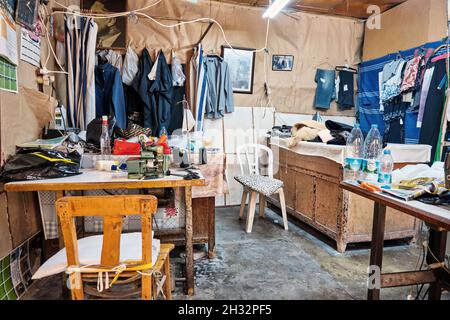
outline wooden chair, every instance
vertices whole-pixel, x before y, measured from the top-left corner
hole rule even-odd
[[[174,244],[162,244],[156,264],[152,266],[152,216],[156,213],[157,205],[156,197],[149,195],[132,195],[128,196],[101,196],[65,197],[56,201],[57,212],[59,217],[67,255],[68,270],[79,267],[79,271],[69,273],[69,277],[72,297],[75,300],[83,300],[85,292],[95,296],[96,289],[89,289],[89,283],[96,282],[100,275],[103,282],[103,273],[111,279],[117,277],[117,285],[128,284],[133,281],[141,279],[141,287],[140,292],[142,300],[149,300],[156,297],[153,287],[152,278],[155,272],[164,273],[165,277],[163,292],[167,299],[171,299],[170,262],[169,257],[170,251],[174,248]],[[103,236],[100,265],[92,266],[80,266],[77,237],[74,217],[103,216]],[[125,265],[120,260],[120,246],[123,218],[128,215],[141,215],[142,241],[135,244],[142,246],[142,260]],[[129,297],[134,293],[129,291],[119,295],[110,295],[106,292],[97,296],[109,298]],[[118,266],[122,266],[122,270],[118,271]]]
[[[288,230],[288,224],[283,186],[283,181],[273,178],[273,154],[271,149],[266,146],[257,144],[246,144],[238,147],[237,152],[237,156],[241,171],[241,175],[233,177],[244,187],[240,208],[240,214],[239,218],[242,219],[244,214],[244,210],[247,200],[248,195],[250,195],[247,218],[246,229],[246,233],[251,233],[254,219],[256,203],[256,196],[259,195],[259,216],[263,218],[266,204],[266,197],[270,196],[278,193],[280,201],[284,226],[284,230]],[[262,157],[265,154],[267,172],[265,176],[261,174],[260,165]],[[245,170],[245,165],[241,155],[245,154],[248,170]]]

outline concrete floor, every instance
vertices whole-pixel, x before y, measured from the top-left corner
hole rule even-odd
[[[203,259],[195,262],[196,276],[196,295],[190,299],[300,299],[304,300],[321,299],[366,299],[366,272],[369,261],[369,249],[350,250],[341,255],[331,247],[290,222],[288,231],[284,231],[281,226],[282,218],[267,208],[265,219],[255,218],[253,233],[247,234],[244,230],[244,221],[238,221],[238,207],[216,209],[216,244],[217,258],[213,260]],[[415,268],[421,249],[414,245],[401,245],[385,248],[383,272],[393,272],[411,270]],[[54,276],[34,283],[23,299],[61,299],[61,276]],[[415,287],[382,289],[382,299],[394,299],[405,300],[409,294],[415,295]],[[179,299],[187,299],[177,287],[174,298]],[[442,299],[450,299],[450,295],[446,293]],[[278,224],[273,223],[276,219]]]

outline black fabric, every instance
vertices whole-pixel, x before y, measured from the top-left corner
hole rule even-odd
[[[431,82],[429,91],[424,111],[419,141],[419,144],[426,144],[432,146],[431,161],[433,161],[435,157],[440,130],[442,113],[443,113],[445,94],[445,88],[439,88],[440,83],[446,74],[446,60],[442,59],[434,63],[429,63],[429,68],[435,67]]]
[[[353,128],[353,126],[352,126],[334,121],[330,120],[327,120],[325,123],[326,128],[331,131],[344,131],[351,132]]]
[[[339,91],[337,103],[341,110],[345,110],[353,108],[355,106],[354,101],[354,93],[355,95],[354,86],[354,73],[349,71],[341,70],[343,71],[339,71]]]
[[[185,86],[181,87],[173,87],[173,94],[171,108],[171,117],[170,124],[167,130],[170,135],[176,130],[182,128],[184,115],[183,100],[185,96]]]
[[[32,148],[30,149],[22,149],[20,150],[6,162],[0,175],[0,180],[4,182],[31,180],[38,180],[71,176],[79,174],[81,156],[76,152],[68,154],[54,150],[46,150],[38,148]]]
[[[426,204],[435,205],[443,205],[447,206],[450,205],[450,192],[447,192],[440,195],[426,194],[423,195],[416,199],[417,200]]]
[[[401,98],[395,99],[391,102],[384,105],[384,113],[383,118],[385,122],[384,143],[396,143],[403,144],[405,141],[405,137],[404,126],[406,111],[410,104],[401,101]]]
[[[152,83],[149,90],[151,94],[151,104],[155,106],[157,111],[157,124],[156,131],[154,131],[155,134],[159,134],[159,132],[163,127],[167,130],[169,128],[171,116],[171,109],[173,94],[173,82],[171,70],[162,51],[160,51],[157,61],[156,78]]]
[[[153,134],[157,134],[157,129],[158,127],[156,107],[155,103],[151,103],[151,97],[150,92],[151,82],[148,78],[148,74],[149,74],[153,66],[153,62],[150,57],[148,50],[144,49],[139,60],[139,70],[134,80],[133,81],[132,86],[138,95],[141,101],[139,102],[140,106],[135,107],[138,109],[143,110],[143,127],[151,129]]]
[[[133,87],[123,84],[124,90],[126,107],[127,115],[128,120],[140,126],[144,127],[144,104],[140,96]]]

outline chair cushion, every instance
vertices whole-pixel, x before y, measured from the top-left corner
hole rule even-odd
[[[259,175],[239,175],[234,177],[236,181],[242,184],[243,186],[258,192],[266,196],[269,196],[276,192],[279,188],[283,187],[283,182],[280,180]]]
[[[96,235],[78,239],[78,249],[80,264],[83,265],[100,265],[103,237],[103,235]],[[142,260],[142,236],[140,231],[135,233],[131,233],[121,234],[120,251],[120,261],[123,262],[130,260]],[[65,271],[67,267],[66,249],[64,248],[57,253],[44,263],[36,272],[31,279],[38,279],[60,273]],[[156,239],[152,239],[152,263],[155,264],[158,258],[160,251],[160,240]]]

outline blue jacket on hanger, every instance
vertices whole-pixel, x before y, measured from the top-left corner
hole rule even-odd
[[[104,63],[95,67],[95,78],[96,114],[96,118],[100,118],[104,115],[110,115],[114,114],[117,124],[121,129],[125,129],[127,125],[127,119],[125,101],[120,71],[109,63]]]
[[[160,51],[157,59],[155,67],[156,67],[155,79],[152,83],[150,89],[151,97],[151,101],[152,105],[156,106],[157,113],[158,119],[157,117],[158,126],[157,130],[161,130],[163,127],[167,130],[169,127],[171,119],[171,108],[173,96],[173,81],[171,69],[167,63],[167,61],[162,51]],[[160,132],[154,132],[156,136]]]
[[[143,107],[138,109],[143,110],[143,124],[145,128],[149,128],[152,130],[152,134],[156,134],[156,131],[158,127],[157,116],[155,105],[156,104],[151,102],[151,97],[150,92],[151,82],[148,77],[149,73],[150,73],[153,66],[153,62],[151,58],[147,49],[144,49],[139,60],[138,68],[138,72],[135,77],[132,83],[132,86],[139,96],[142,102]]]

